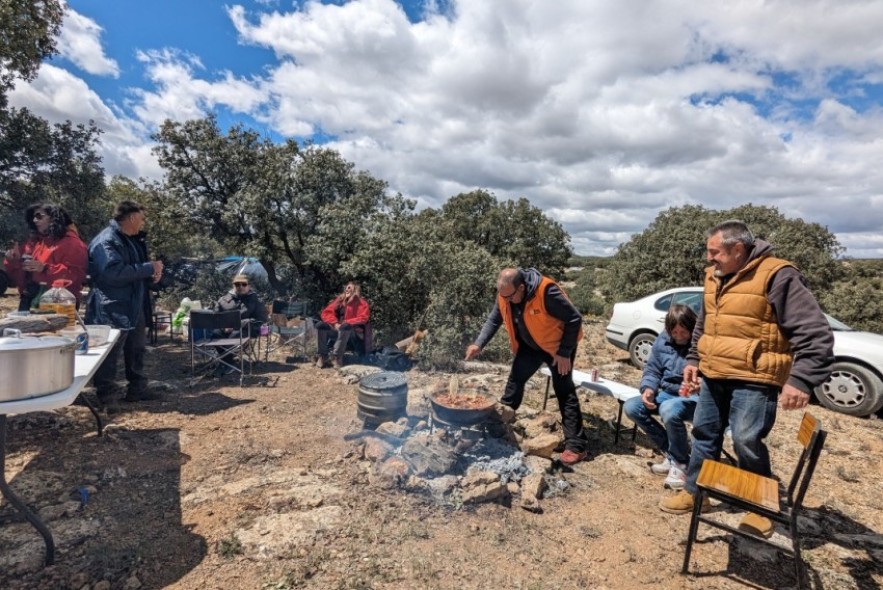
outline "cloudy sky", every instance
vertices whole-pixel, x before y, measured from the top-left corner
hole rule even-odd
[[[454,194],[484,187],[501,199],[525,197],[566,227],[578,254],[607,254],[650,223],[661,209],[691,203],[721,210],[747,203],[776,205],[784,214],[827,226],[854,257],[883,257],[883,2],[876,0],[681,0],[350,0],[295,2],[288,0],[71,0],[59,44],[60,55],[44,65],[34,83],[18,85],[10,101],[52,120],[95,121],[104,130],[102,152],[107,173],[159,179],[163,174],[150,154],[150,133],[166,118],[185,120],[214,111],[224,127],[240,122],[275,139],[290,137],[324,143],[423,206],[438,206]]]

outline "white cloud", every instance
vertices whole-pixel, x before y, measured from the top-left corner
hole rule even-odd
[[[479,188],[491,189],[499,198],[526,197],[564,224],[580,253],[606,253],[648,225],[660,210],[689,203],[720,209],[751,203],[778,206],[784,214],[827,225],[854,254],[883,256],[883,243],[873,236],[883,233],[883,175],[878,164],[883,158],[883,112],[878,85],[883,77],[883,3],[857,0],[777,0],[769,2],[698,3],[686,0],[593,3],[582,0],[504,0],[424,2],[424,21],[413,23],[393,0],[352,0],[334,4],[267,2],[226,8],[239,43],[269,48],[276,57],[249,78],[205,69],[199,57],[171,49],[142,49],[139,54],[149,85],[129,90],[129,102],[110,114],[120,127],[145,133],[167,118],[185,120],[217,108],[248,116],[284,136],[308,137],[318,131],[334,136],[331,147],[421,204],[437,206],[454,194]],[[147,156],[132,143],[120,151],[123,162]],[[61,111],[78,105],[58,106],[59,93],[46,106]],[[121,111],[132,118],[121,125]]]
[[[60,55],[68,59],[84,71],[94,75],[111,76],[115,78],[119,76],[119,68],[116,61],[106,56],[100,42],[100,36],[103,30],[95,21],[78,13],[70,7],[66,7],[64,19],[60,34],[57,40],[57,48]]]
[[[138,59],[146,66],[146,75],[154,86],[154,90],[133,89],[132,110],[138,120],[152,126],[157,126],[167,119],[184,120],[202,117],[208,111],[222,105],[237,113],[247,113],[258,109],[267,99],[257,82],[237,78],[229,72],[214,73],[215,81],[202,80],[194,76],[196,70],[202,71],[203,67],[198,57],[168,49],[138,52]]]
[[[105,170],[112,174],[122,174],[132,178],[147,177],[159,178],[158,167],[155,161],[149,154],[149,146],[145,142],[145,129],[137,121],[118,117],[83,80],[58,67],[43,63],[36,79],[29,84],[19,83],[9,95],[10,106],[26,108],[53,123],[70,122],[85,125],[93,121],[102,132],[99,138],[98,152],[102,159]]]

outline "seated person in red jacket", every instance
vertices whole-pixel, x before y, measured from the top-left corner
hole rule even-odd
[[[20,295],[19,311],[27,311],[37,300],[40,294],[41,285],[48,287],[56,280],[63,279],[71,282],[66,288],[76,297],[79,308],[80,294],[87,272],[88,256],[86,244],[82,241],[70,216],[61,206],[51,203],[35,203],[26,208],[24,217],[30,234],[21,248],[17,242],[5,253],[3,262],[7,272],[17,285]]]
[[[336,336],[332,357],[334,366],[340,368],[343,363],[343,356],[348,342],[354,335],[363,334],[365,325],[369,320],[370,312],[368,303],[361,297],[360,286],[357,282],[349,282],[345,287],[343,293],[334,298],[321,312],[321,321],[316,325],[318,353],[317,367],[322,368],[327,365],[329,341]]]

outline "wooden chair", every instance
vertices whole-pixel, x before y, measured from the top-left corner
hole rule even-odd
[[[684,558],[682,573],[687,573],[692,549],[700,522],[725,530],[731,533],[768,544],[794,557],[798,589],[802,586],[805,565],[801,555],[798,519],[804,497],[812,477],[827,434],[817,419],[807,412],[803,417],[797,435],[802,450],[787,490],[787,496],[780,503],[778,481],[730,465],[707,459],[703,463],[697,481],[697,489]],[[706,497],[714,498],[725,504],[761,515],[787,526],[792,544],[791,549],[700,514]]]

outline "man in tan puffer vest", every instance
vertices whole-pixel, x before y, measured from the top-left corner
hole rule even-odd
[[[683,381],[701,389],[693,420],[693,443],[684,491],[661,500],[660,507],[665,512],[680,514],[692,511],[697,478],[704,459],[719,459],[726,426],[730,426],[739,467],[766,477],[771,476],[770,457],[764,440],[774,425],[778,404],[785,410],[802,409],[808,404],[812,390],[828,378],[833,357],[833,335],[827,320],[798,270],[789,262],[773,257],[771,244],[755,238],[743,222],[734,220],[717,225],[707,232],[707,259],[712,265],[706,271],[703,306],[695,328]],[[739,527],[767,537],[772,534],[772,524],[767,518],[747,512]]]

